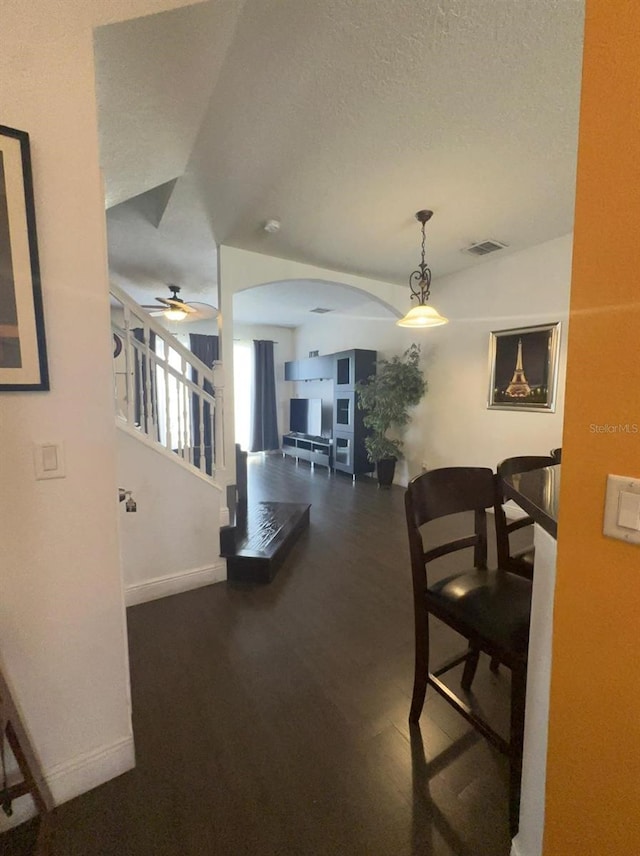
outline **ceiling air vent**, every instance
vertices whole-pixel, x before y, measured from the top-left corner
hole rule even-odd
[[[328,313],[332,311],[332,309],[319,307],[317,307],[309,311],[318,314],[324,314]]]
[[[509,246],[505,244],[494,240],[486,240],[484,241],[475,243],[463,249],[465,253],[476,256],[483,256]]]

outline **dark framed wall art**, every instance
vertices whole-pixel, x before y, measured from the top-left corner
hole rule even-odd
[[[508,410],[554,412],[557,382],[560,335],[560,321],[549,324],[490,332],[488,408]]]
[[[49,390],[49,382],[37,243],[29,138],[26,132],[0,125],[0,390]]]

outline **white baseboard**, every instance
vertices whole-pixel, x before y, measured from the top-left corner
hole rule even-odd
[[[226,580],[227,576],[225,560],[221,559],[215,565],[183,571],[178,573],[152,579],[139,583],[127,586],[125,590],[125,604],[130,606],[188,591],[202,586]]]
[[[65,802],[135,767],[135,757],[133,735],[129,736],[121,740],[58,765],[45,771],[45,778],[49,785],[56,804]]]
[[[45,780],[49,787],[56,805],[63,803],[107,782],[135,767],[134,738],[130,735],[111,744],[83,754],[43,771]],[[0,813],[0,832],[16,826],[37,814],[31,796],[25,796],[13,802],[13,815],[9,818]]]

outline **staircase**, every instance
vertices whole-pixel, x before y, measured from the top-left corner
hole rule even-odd
[[[224,396],[222,366],[216,363],[211,370],[119,288],[111,284],[111,321],[114,349],[113,382],[118,444],[118,484],[135,499],[136,514],[121,511],[120,536],[126,603],[131,605],[226,579],[226,563],[220,556],[219,543],[220,527],[229,523],[224,455]]]
[[[229,582],[256,583],[270,583],[277,571],[302,532],[309,526],[309,515],[310,505],[305,504],[263,501],[249,509],[247,519],[236,528],[233,541],[229,542],[221,530],[221,553],[227,559],[228,577]]]
[[[236,450],[237,485],[228,486],[225,479],[222,368],[217,363],[211,370],[117,286],[111,285],[111,323],[114,340],[114,395],[118,433],[118,484],[134,502],[136,514],[121,513],[120,537],[126,604],[133,605],[222,580],[247,583],[269,583],[302,531],[309,525],[309,505],[277,502],[248,502],[246,454]]]
[[[229,503],[231,514],[230,525],[220,528],[220,554],[227,559],[228,581],[234,583],[270,583],[299,536],[309,525],[310,504],[268,501],[248,502],[247,454],[236,444],[237,489]]]

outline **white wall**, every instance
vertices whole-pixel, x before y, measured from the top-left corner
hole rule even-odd
[[[416,410],[404,436],[406,460],[397,466],[396,481],[402,484],[420,471],[423,462],[430,468],[452,465],[477,465],[494,467],[502,458],[519,454],[547,454],[552,447],[561,446],[571,259],[572,235],[566,236],[508,256],[487,259],[471,269],[434,281],[434,304],[451,322],[446,326],[416,332],[397,327],[393,321],[356,321],[323,316],[296,330],[295,345],[297,359],[316,349],[322,354],[354,347],[376,349],[383,358],[402,353],[413,341],[422,344],[422,363],[428,384],[427,394]],[[522,413],[487,409],[489,332],[493,331],[559,320],[563,322],[556,413]]]
[[[290,383],[284,381],[284,362],[294,359],[294,331],[287,327],[263,325],[249,325],[234,323],[233,328],[233,339],[246,341],[259,340],[270,340],[274,342],[274,356],[276,379],[276,387],[278,422],[278,430],[280,434],[285,433],[288,429],[290,388]]]
[[[219,536],[221,501],[220,489],[180,465],[166,452],[120,430],[117,434],[119,486],[131,491],[137,505],[136,513],[126,513],[124,503],[120,503],[119,518],[122,567],[127,605],[139,603],[226,579],[226,562],[219,557]]]
[[[562,445],[562,436],[572,244],[572,236],[568,235],[509,256],[487,260],[473,269],[439,280],[439,309],[451,319],[451,324],[434,330],[434,347],[428,362],[429,393],[421,410],[421,418],[413,422],[408,438],[416,450],[415,461],[424,455],[431,467],[455,464],[495,466],[504,457],[522,454],[548,454],[549,450]],[[488,386],[488,351],[490,331],[527,326],[556,321],[562,322],[556,413],[488,410],[486,406]]]
[[[110,336],[103,194],[99,171],[93,60],[92,31],[94,25],[183,5],[179,0],[71,0],[62,2],[7,0],[2,5],[3,48],[0,52],[0,100],[3,123],[30,133],[42,284],[51,385],[51,392],[0,393],[0,445],[1,449],[0,536],[3,554],[0,570],[0,663],[19,705],[57,802],[68,799],[134,765],[130,712],[125,619],[118,542],[118,513],[111,373],[112,345]],[[65,444],[66,479],[35,481],[32,444],[53,441]]]

